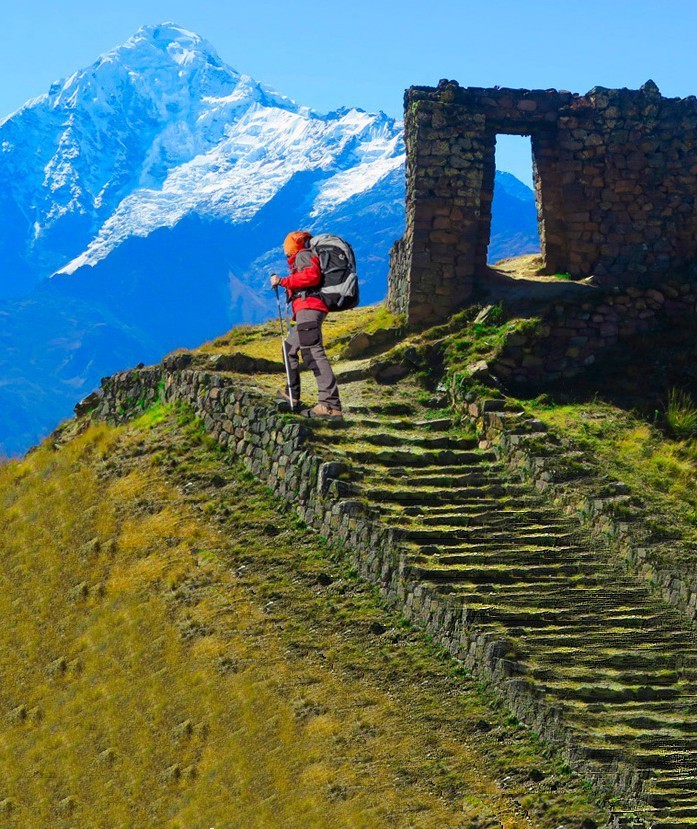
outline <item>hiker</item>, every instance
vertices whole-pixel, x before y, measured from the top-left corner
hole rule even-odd
[[[300,397],[300,380],[298,352],[302,352],[304,364],[313,371],[318,386],[318,404],[313,408],[301,411],[305,417],[342,418],[342,410],[337,382],[324,349],[321,326],[329,310],[318,289],[322,282],[319,259],[308,247],[312,235],[305,231],[293,231],[286,237],[283,246],[290,270],[289,276],[280,279],[275,273],[271,277],[271,288],[280,286],[286,289],[288,301],[292,303],[293,318],[296,322],[283,344],[290,388],[281,389],[277,394],[285,400],[297,407]]]

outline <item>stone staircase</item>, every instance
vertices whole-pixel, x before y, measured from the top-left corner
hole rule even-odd
[[[614,825],[675,829],[697,826],[697,636],[686,618],[582,530],[576,522],[529,485],[514,480],[493,452],[480,450],[476,439],[451,428],[450,419],[422,421],[415,406],[355,406],[345,424],[313,423],[315,442],[348,465],[354,496],[364,499],[370,514],[394,527],[405,555],[405,576],[465,612],[470,629],[489,636],[504,647],[510,681],[520,683],[558,718],[557,741],[565,744],[573,756],[587,759],[584,770],[616,785],[624,768],[633,781],[619,790],[638,792],[624,819],[618,809]]]

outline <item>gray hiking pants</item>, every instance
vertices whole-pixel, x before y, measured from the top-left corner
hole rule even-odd
[[[292,327],[284,345],[290,377],[290,390],[295,401],[300,399],[299,351],[302,355],[303,362],[314,374],[318,389],[318,402],[334,409],[341,409],[338,385],[323,346],[321,325],[326,316],[326,312],[310,309],[302,309],[296,313],[296,325]]]

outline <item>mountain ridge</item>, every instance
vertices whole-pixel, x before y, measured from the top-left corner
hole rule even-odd
[[[21,453],[71,411],[75,399],[88,393],[103,375],[142,361],[156,360],[175,347],[195,345],[241,323],[259,322],[275,313],[266,274],[286,267],[279,243],[293,226],[316,232],[329,229],[350,239],[357,254],[363,302],[374,303],[385,296],[389,248],[404,230],[404,152],[401,121],[348,106],[322,116],[226,65],[209,42],[173,23],[142,27],[132,38],[40,95],[0,122],[0,255],[5,266],[0,275],[0,315],[13,318],[0,359],[0,392],[13,403],[0,413],[0,452]],[[495,257],[517,254],[536,233],[531,205],[497,188],[510,210],[500,233],[494,220],[491,249]],[[79,352],[83,373],[65,376]],[[64,327],[45,325],[49,308]]]

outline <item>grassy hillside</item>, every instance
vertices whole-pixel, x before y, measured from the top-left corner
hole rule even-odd
[[[623,399],[617,393],[616,375],[609,371],[604,390],[602,368],[589,380],[574,378],[567,389],[560,388],[530,400],[510,397],[557,432],[572,439],[578,446],[589,451],[605,473],[624,481],[652,508],[659,529],[697,542],[697,403],[687,391],[671,403],[671,394],[651,384],[645,391],[643,407],[633,398]],[[401,330],[402,320],[389,313],[381,304],[346,314],[330,316],[325,327],[327,350],[341,372],[347,344],[364,333],[385,330],[395,332],[396,346],[387,341],[375,360],[398,361],[410,345],[416,353],[415,364],[409,368],[417,386],[414,393],[427,400],[439,384],[460,401],[468,392],[501,397],[506,391],[488,386],[469,376],[468,369],[480,360],[488,360],[498,353],[510,336],[536,327],[538,320],[508,317],[503,306],[492,307],[481,321],[477,305],[452,317],[447,323],[406,338]],[[202,346],[196,353],[205,355],[238,353],[280,362],[278,323],[234,329],[227,335]],[[376,383],[368,377],[361,385],[361,393],[372,390],[376,396],[389,397],[395,393],[394,385]],[[254,378],[261,388],[274,388],[282,384],[280,376]],[[343,394],[350,402],[354,389],[345,385]],[[306,385],[313,389],[313,381],[308,375]],[[366,348],[367,358],[376,353]]]
[[[633,492],[650,506],[656,530],[666,536],[681,537],[693,544],[697,543],[697,420],[694,436],[690,432],[671,434],[669,413],[664,420],[657,411],[655,422],[638,414],[597,398],[584,403],[555,403],[553,399],[543,397],[526,406],[557,432],[570,436],[577,445],[589,450],[607,474],[627,483]],[[693,407],[697,418],[697,406]]]
[[[218,451],[186,412],[157,407],[126,427],[91,426],[81,434],[64,435],[57,450],[48,443],[22,461],[0,467],[0,746],[0,823],[5,826],[70,827],[265,827],[418,827],[591,829],[606,822],[586,787],[450,658],[384,607],[372,589],[358,581],[341,551],[331,550],[245,472]]]

